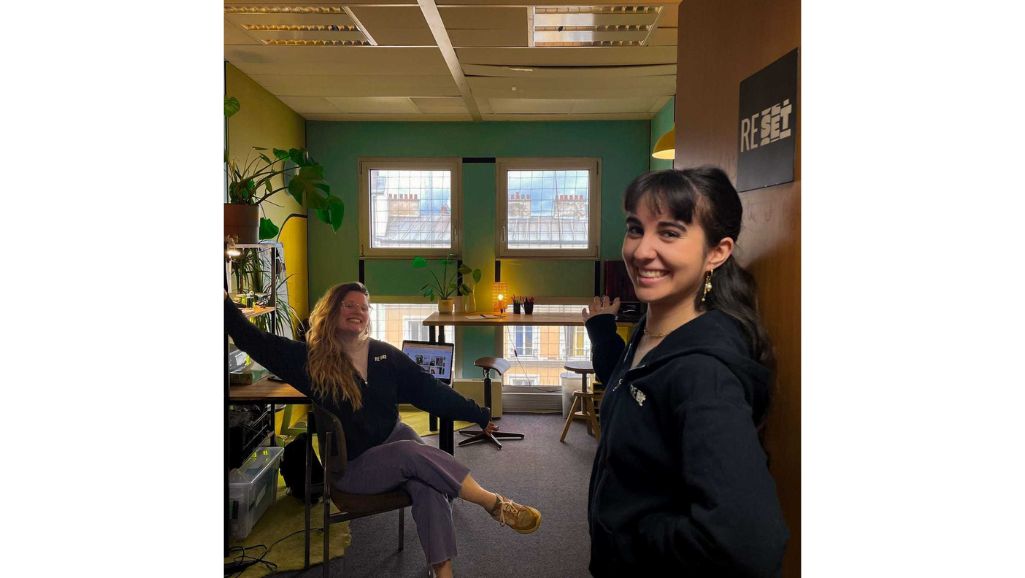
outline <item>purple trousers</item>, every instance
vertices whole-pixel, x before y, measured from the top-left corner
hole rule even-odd
[[[469,469],[455,460],[453,456],[437,448],[425,445],[421,438],[407,425],[399,421],[386,441],[370,449],[348,463],[345,474],[334,484],[340,491],[359,494],[373,494],[403,488],[410,494],[412,503],[411,510],[421,544],[429,564],[436,565],[456,556],[456,541],[450,501],[458,496],[463,481],[469,473]]]

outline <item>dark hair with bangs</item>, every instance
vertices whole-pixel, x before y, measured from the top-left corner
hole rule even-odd
[[[739,195],[724,171],[713,165],[683,170],[669,169],[642,174],[627,186],[624,197],[624,209],[629,213],[635,213],[639,203],[644,201],[654,214],[664,212],[687,224],[693,223],[696,217],[706,236],[706,250],[711,248],[728,236],[736,242],[740,234],[743,210]],[[713,272],[713,288],[702,303],[700,292],[695,297],[695,310],[700,311],[717,309],[737,320],[742,327],[748,341],[753,358],[772,370],[776,367],[770,340],[759,317],[755,281],[752,275],[738,264],[732,253],[723,264]]]

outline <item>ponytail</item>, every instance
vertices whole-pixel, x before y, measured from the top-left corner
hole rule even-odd
[[[758,310],[757,297],[757,286],[753,275],[737,263],[734,256],[730,255],[720,267],[714,270],[712,278],[712,289],[701,302],[701,292],[696,296],[695,305],[696,310],[719,310],[738,321],[743,330],[749,344],[751,357],[770,369],[775,371],[775,358],[768,334],[761,322]]]

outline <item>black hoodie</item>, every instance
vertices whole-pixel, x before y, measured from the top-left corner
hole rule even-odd
[[[348,460],[353,460],[368,449],[382,443],[390,435],[399,419],[397,404],[408,403],[442,417],[473,422],[485,427],[490,419],[490,409],[481,407],[431,376],[399,349],[385,342],[370,339],[366,381],[355,372],[362,393],[363,407],[355,412],[350,402],[321,398],[313,392],[307,369],[307,344],[262,331],[246,319],[231,300],[224,297],[224,326],[237,347],[250,355],[253,359],[339,418],[345,431]]]
[[[606,386],[601,412],[602,431],[589,486],[588,520],[591,536],[590,573],[595,576],[651,576],[778,577],[788,533],[755,426],[767,409],[770,371],[752,358],[740,324],[724,313],[713,309],[671,332],[633,369],[629,369],[646,320],[640,320],[628,346],[617,336],[613,315],[598,315],[586,321],[596,375]]]

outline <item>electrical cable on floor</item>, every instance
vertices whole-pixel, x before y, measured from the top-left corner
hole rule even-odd
[[[262,544],[247,546],[234,546],[229,549],[229,553],[233,551],[241,551],[241,555],[227,565],[226,568],[230,565],[233,569],[224,575],[236,578],[251,566],[258,563],[265,565],[270,572],[275,572],[277,569],[277,564],[264,559],[277,544],[286,539],[301,533],[305,533],[305,529],[300,529],[277,540],[268,547]],[[246,549],[264,548],[263,553],[259,557],[247,556]],[[323,531],[323,528],[311,528],[312,531]]]

